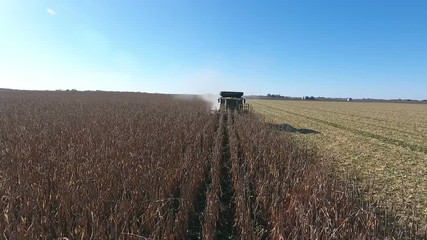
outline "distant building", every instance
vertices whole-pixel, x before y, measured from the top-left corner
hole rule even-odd
[[[352,98],[347,98],[346,101],[348,102],[352,101]]]

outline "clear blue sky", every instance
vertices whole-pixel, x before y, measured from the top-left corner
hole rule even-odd
[[[414,1],[408,0],[283,0],[279,1],[221,0],[137,0],[133,1],[89,0],[0,0],[0,87],[26,89],[60,89],[137,91],[175,93],[216,93],[220,90],[241,90],[248,94],[277,93],[290,96],[308,96],[395,98],[427,99],[427,0]]]

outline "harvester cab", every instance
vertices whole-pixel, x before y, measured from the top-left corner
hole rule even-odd
[[[218,99],[218,103],[220,103],[220,111],[233,110],[248,112],[249,110],[249,104],[246,104],[246,99],[242,98],[242,97],[244,93],[242,92],[221,91],[220,93],[221,97]]]

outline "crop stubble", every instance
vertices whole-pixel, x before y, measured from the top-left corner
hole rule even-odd
[[[297,128],[308,128],[319,132],[319,134],[293,134],[298,138],[315,143],[323,154],[335,156],[336,167],[343,175],[348,174],[360,179],[362,184],[371,186],[369,195],[383,202],[388,210],[396,212],[402,222],[410,223],[415,221],[423,225],[427,224],[427,104],[375,103],[345,102],[325,102],[254,100],[251,102],[256,112],[262,115],[269,122],[279,125],[285,123]]]

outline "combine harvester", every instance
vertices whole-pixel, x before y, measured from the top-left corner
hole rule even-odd
[[[244,93],[242,92],[222,91],[220,93],[221,97],[218,99],[218,103],[220,103],[220,107],[219,110],[221,111],[236,110],[240,112],[245,112],[245,113],[249,112],[250,109],[249,104],[246,104],[246,99],[242,98],[242,97]]]

